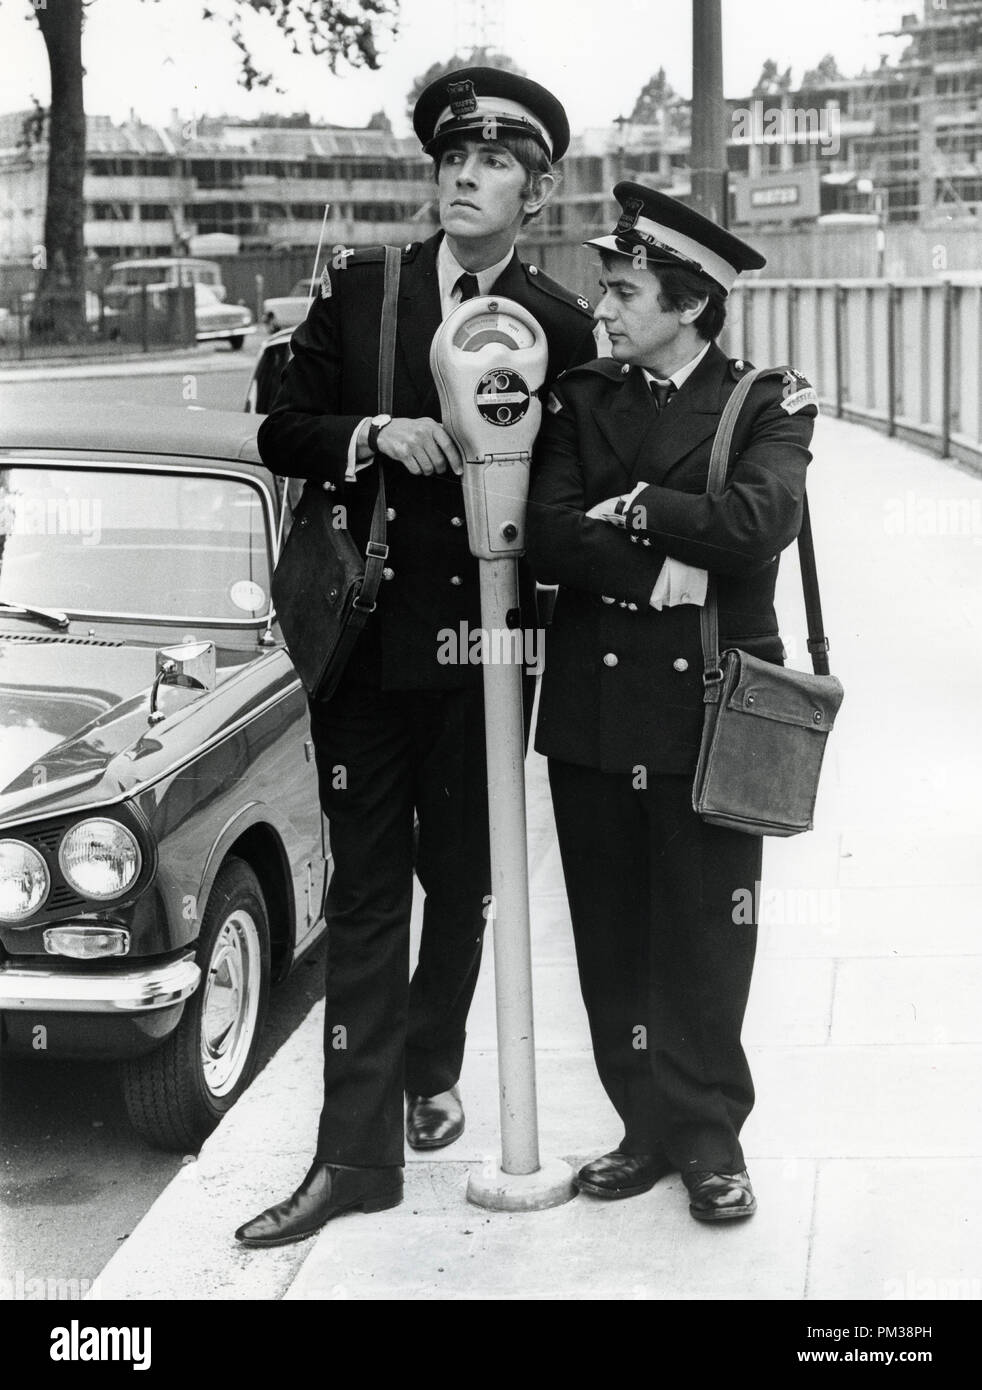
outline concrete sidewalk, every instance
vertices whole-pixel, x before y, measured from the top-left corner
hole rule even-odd
[[[472,1165],[497,1162],[497,1097],[490,951],[472,1013],[463,1085],[469,1127],[460,1142],[425,1159],[409,1156],[404,1205],[386,1213],[335,1220],[311,1241],[271,1252],[245,1251],[231,1239],[237,1224],[291,1191],[308,1167],[319,1105],[321,1007],[315,1008],[211,1139],[170,1185],[100,1276],[96,1297],[131,1299],[258,1298],[320,1299],[623,1298],[648,1299],[978,1299],[982,1292],[982,1102],[980,1098],[982,962],[978,927],[982,853],[977,807],[982,775],[976,732],[982,693],[978,603],[982,561],[982,480],[860,427],[822,419],[817,430],[811,500],[833,663],[848,694],[830,743],[814,834],[766,844],[758,961],[745,1033],[759,1100],[742,1136],[760,1207],[754,1220],[718,1229],[691,1221],[680,1178],[668,1178],[642,1197],[614,1204],[579,1198],[553,1210],[523,1215],[494,1214],[466,1204],[463,1188]],[[530,755],[528,775],[541,1154],[579,1163],[617,1144],[621,1130],[595,1075],[576,975],[543,761]],[[780,606],[785,633],[804,633],[792,554],[783,566]]]

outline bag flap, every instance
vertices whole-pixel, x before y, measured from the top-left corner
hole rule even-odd
[[[832,727],[844,693],[841,683],[834,675],[822,676],[781,667],[732,648],[724,654],[726,670],[727,707],[735,711],[827,732]]]

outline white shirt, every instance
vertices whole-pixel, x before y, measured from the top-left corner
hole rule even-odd
[[[470,273],[476,276],[480,296],[488,294],[501,274],[509,264],[514,254],[514,247],[500,261],[487,268],[474,272],[467,272],[454,255],[445,236],[441,239],[437,254],[437,272],[441,309],[441,322],[462,302],[462,290],[456,286],[461,274]],[[345,481],[353,481],[357,472],[371,463],[373,459],[367,459],[360,463],[356,462],[358,444],[363,429],[373,417],[365,417],[356,428],[349,442]]]
[[[441,240],[437,253],[437,271],[441,304],[441,316],[444,320],[462,300],[462,292],[454,287],[462,274],[471,273],[476,276],[480,296],[488,294],[501,274],[509,264],[514,254],[514,248],[500,261],[485,269],[474,272],[469,272],[458,262],[445,235]]]

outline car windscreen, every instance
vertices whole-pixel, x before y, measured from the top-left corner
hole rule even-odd
[[[0,601],[76,612],[199,621],[250,621],[266,613],[271,589],[267,518],[260,489],[241,478],[160,468],[108,470],[38,465],[0,468]]]
[[[146,285],[167,283],[169,279],[167,267],[159,265],[145,265],[116,268],[112,271],[109,287],[138,287],[142,285]]]

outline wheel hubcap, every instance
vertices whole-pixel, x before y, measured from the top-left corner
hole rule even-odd
[[[258,1013],[261,982],[261,956],[259,938],[254,918],[245,909],[237,909],[229,915],[218,933],[207,969],[202,1009],[201,1050],[204,1079],[211,1094],[218,1097],[228,1094],[239,1081],[252,1043]]]

